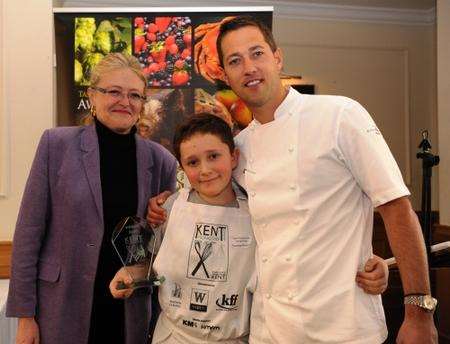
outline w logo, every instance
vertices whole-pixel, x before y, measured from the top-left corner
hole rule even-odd
[[[207,311],[209,296],[209,291],[195,288],[193,288],[191,294],[190,306],[190,310],[201,312],[205,312]]]

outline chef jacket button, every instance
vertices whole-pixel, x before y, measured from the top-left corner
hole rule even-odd
[[[268,227],[267,226],[267,223],[263,222],[262,224],[261,222],[261,227],[264,228]]]
[[[268,258],[267,257],[263,257],[262,260],[263,263],[267,262]]]
[[[292,260],[291,257],[292,256],[288,256],[284,259],[288,262],[290,262]]]
[[[292,146],[291,145],[288,149],[288,150],[291,154],[294,150],[294,147]]]
[[[296,185],[294,184],[292,184],[288,187],[293,191],[296,189]]]
[[[289,293],[288,296],[288,300],[292,301],[290,300],[292,300],[294,296],[293,293]]]
[[[300,221],[297,219],[293,221],[294,225],[299,225]]]
[[[255,161],[251,158],[250,157],[249,161],[251,164]]]
[[[256,193],[253,191],[251,191],[250,194],[252,197],[255,197]]]
[[[271,294],[269,293],[266,294],[266,299],[270,299],[271,298]]]

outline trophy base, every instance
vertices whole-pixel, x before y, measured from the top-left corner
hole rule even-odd
[[[120,290],[129,289],[150,288],[161,285],[164,281],[165,279],[164,277],[160,277],[158,278],[154,278],[147,280],[143,280],[133,281],[130,285],[126,285],[126,284],[122,282],[118,282],[115,289]]]

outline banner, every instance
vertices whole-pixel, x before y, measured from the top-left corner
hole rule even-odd
[[[130,13],[112,9],[105,9],[106,13],[72,12],[68,13],[55,11],[55,34],[57,65],[57,73],[58,125],[77,125],[83,115],[89,112],[90,104],[86,93],[90,72],[95,65],[109,52],[122,52],[134,55],[140,62],[148,81],[147,99],[144,114],[138,124],[138,131],[140,135],[151,139],[171,149],[171,143],[175,127],[187,117],[195,113],[206,112],[213,113],[225,120],[233,129],[236,134],[251,121],[252,115],[246,106],[225,83],[219,64],[216,47],[216,41],[221,24],[238,15],[250,15],[258,18],[271,28],[273,8],[269,7],[241,8],[207,8],[157,9],[145,9],[141,12]]]

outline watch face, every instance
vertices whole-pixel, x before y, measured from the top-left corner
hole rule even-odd
[[[436,304],[436,300],[430,296],[426,295],[423,300],[425,308],[430,309],[428,310],[433,310],[435,308]]]

